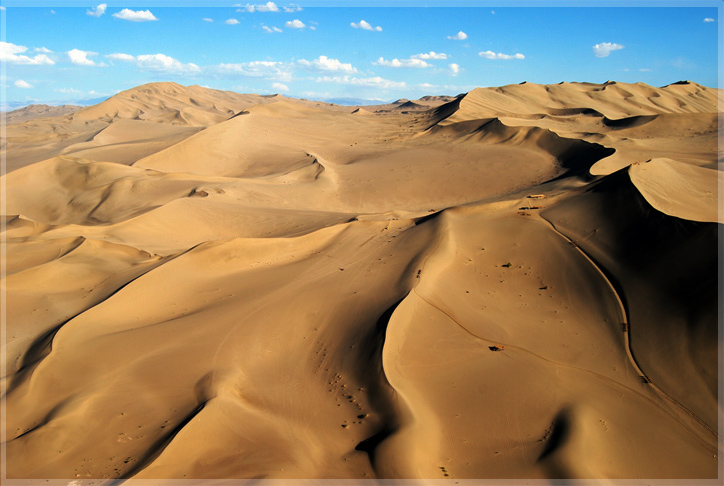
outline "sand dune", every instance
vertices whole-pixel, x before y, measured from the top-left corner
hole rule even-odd
[[[464,95],[460,100],[460,107],[447,123],[452,123],[469,119],[496,116],[535,115],[541,114],[554,115],[594,115],[599,114],[615,119],[641,115],[664,113],[715,113],[722,96],[717,90],[712,90],[692,82],[671,85],[656,89],[642,83],[633,84],[613,82],[608,82],[602,85],[586,83],[561,83],[557,85],[541,85],[526,83],[495,88],[478,88]]]
[[[8,125],[5,220],[7,321],[5,351],[7,478],[36,480],[127,479],[140,486],[149,480],[237,478],[250,479],[568,479],[709,480],[714,485],[718,472],[718,280],[720,156],[717,143],[722,92],[687,81],[663,87],[611,82],[514,85],[369,107],[344,107],[277,96],[244,95],[164,82],[141,86],[69,115]]]
[[[82,108],[81,106],[73,105],[52,106],[43,104],[33,104],[20,109],[14,110],[6,113],[6,124],[12,124],[21,123],[38,118],[56,117],[66,115],[74,112]]]
[[[199,130],[236,116],[248,107],[288,99],[280,95],[267,96],[257,95],[247,95],[192,86],[187,87],[170,82],[148,84],[122,92],[96,105],[80,109],[60,118],[46,119],[33,119],[24,122],[8,120],[7,135],[7,172],[59,155],[80,151],[79,156],[97,160],[129,164],[176,143]],[[300,100],[292,100],[296,104],[320,107],[322,103]],[[343,110],[344,108],[324,105],[325,109]],[[153,122],[156,126],[149,123],[133,125],[133,121]],[[114,138],[115,147],[103,139]],[[117,122],[121,128],[112,127]]]

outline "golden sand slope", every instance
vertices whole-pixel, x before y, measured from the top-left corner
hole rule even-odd
[[[38,118],[57,117],[72,113],[82,108],[80,106],[72,105],[53,106],[42,104],[33,104],[20,109],[15,110],[5,113],[5,120],[7,124],[14,124],[21,123]]]
[[[717,478],[718,463],[717,253],[722,220],[718,213],[718,91],[687,82],[661,88],[610,82],[603,84],[520,85],[479,89],[454,99],[430,98],[367,109],[235,94],[165,83],[141,86],[69,116],[8,126],[5,220],[7,321],[4,355],[8,478],[133,478],[461,479],[470,478]]]
[[[75,154],[80,157],[101,161],[109,161],[130,164],[141,158],[174,144],[202,128],[227,120],[250,106],[288,99],[280,95],[247,95],[203,88],[198,86],[185,87],[176,83],[164,82],[148,84],[122,92],[96,105],[80,109],[60,118],[50,119],[33,119],[23,122],[14,122],[12,116],[7,122],[7,168],[8,172],[60,154]],[[295,99],[295,103],[318,107],[323,104]],[[326,109],[341,109],[331,106],[326,104]],[[133,121],[153,122],[140,124]]]

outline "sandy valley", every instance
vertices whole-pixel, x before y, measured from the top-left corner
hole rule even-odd
[[[80,479],[95,478],[445,479],[496,478],[716,478],[719,471],[718,320],[719,187],[723,180],[718,140],[723,92],[686,81],[662,87],[612,82],[603,83],[520,84],[374,106],[348,107],[280,96],[246,95],[172,83],[143,84],[91,107],[29,110],[7,119],[3,214],[6,255],[2,286],[7,298],[4,358],[8,478]]]

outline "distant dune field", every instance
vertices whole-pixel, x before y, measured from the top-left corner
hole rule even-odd
[[[12,479],[465,479],[717,479],[719,465],[718,320],[719,188],[723,181],[718,140],[723,92],[686,81],[661,87],[611,82],[512,85],[374,106],[350,107],[276,96],[245,95],[171,83],[141,85],[88,108],[34,108],[8,115],[4,218],[6,314],[5,375],[7,475]]]

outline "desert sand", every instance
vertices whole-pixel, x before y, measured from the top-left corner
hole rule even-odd
[[[377,106],[347,107],[277,96],[245,95],[159,82],[127,90],[97,105],[57,116],[25,114],[6,127],[7,173],[3,175],[6,309],[4,360],[6,474],[9,479],[425,479],[709,479],[715,485],[720,474],[718,380],[718,236],[724,222],[718,204],[722,156],[717,147],[723,92],[686,81],[661,87],[611,82],[603,83],[522,84],[474,90],[456,97],[428,97]]]

